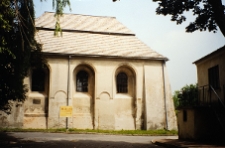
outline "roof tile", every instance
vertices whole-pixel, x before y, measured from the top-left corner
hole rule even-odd
[[[61,17],[60,18],[60,22],[61,28],[65,29],[66,30],[75,30],[90,31],[101,32],[120,33],[124,33],[133,34],[132,32],[118,21],[117,21],[115,17],[102,17],[85,15],[71,14],[65,14]],[[55,27],[56,18],[54,17],[54,13],[50,12],[45,12],[43,15],[36,19],[36,23],[35,21],[36,27],[46,28],[49,28],[54,29]]]
[[[61,26],[63,29],[67,29],[72,31],[64,31],[62,36],[53,36],[55,19],[53,13],[46,12],[40,17],[36,21],[36,26],[40,27],[36,35],[37,41],[43,45],[43,52],[46,53],[69,54],[76,55],[99,56],[120,57],[127,58],[156,59],[163,60],[167,60],[167,58],[157,53],[147,46],[142,42],[127,28],[119,22],[113,17],[99,17],[82,15],[68,14],[64,14],[61,20],[62,23]],[[118,33],[120,34],[104,34],[104,32]],[[92,31],[90,32],[77,32],[77,30],[84,31]],[[48,28],[53,30],[46,30],[40,28]]]

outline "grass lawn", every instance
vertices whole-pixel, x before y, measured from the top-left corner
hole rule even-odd
[[[77,133],[84,133],[89,134],[87,133],[98,134],[105,134],[122,135],[147,135],[151,136],[168,135],[177,135],[177,131],[173,130],[163,130],[165,129],[157,130],[102,130],[84,129],[64,129],[66,128],[58,129],[30,129],[12,128],[0,128],[0,132],[44,132],[61,133],[66,133],[70,134]]]

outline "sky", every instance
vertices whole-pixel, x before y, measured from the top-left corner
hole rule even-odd
[[[120,22],[131,30],[136,36],[138,38],[153,50],[165,56],[170,59],[166,63],[168,73],[172,92],[179,90],[186,85],[193,84],[197,83],[197,76],[196,67],[193,62],[208,54],[225,45],[225,38],[220,31],[218,27],[217,33],[208,32],[208,31],[203,32],[197,31],[193,33],[186,33],[185,28],[194,18],[191,12],[186,13],[185,15],[187,19],[182,25],[176,25],[176,22],[170,21],[170,16],[157,15],[155,11],[158,5],[156,2],[152,2],[152,0],[121,0],[116,2],[112,2],[112,0],[70,0],[72,10],[70,11],[68,7],[63,11],[66,13],[81,14],[85,15],[102,16],[107,16],[116,17]],[[46,0],[42,2],[39,0],[34,0],[36,16],[37,17],[41,16],[45,11],[54,12],[54,10],[52,7],[52,0]],[[225,4],[225,0],[221,1]]]

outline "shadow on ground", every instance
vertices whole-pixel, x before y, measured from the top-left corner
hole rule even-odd
[[[104,141],[100,141],[82,140],[74,140],[70,141],[62,140],[42,141],[33,139],[32,141],[24,141],[26,140],[15,138],[17,137],[10,136],[6,133],[4,132],[0,132],[0,148],[38,148],[42,147],[49,148],[91,148],[122,148],[120,147],[127,148],[160,148],[160,147],[150,143],[148,144],[129,143],[125,142],[118,142]]]

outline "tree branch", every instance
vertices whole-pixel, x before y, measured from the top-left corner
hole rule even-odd
[[[225,38],[225,21],[224,6],[222,5],[222,1],[220,0],[208,0],[209,3],[212,7],[214,13],[214,17],[217,24],[221,31]]]

